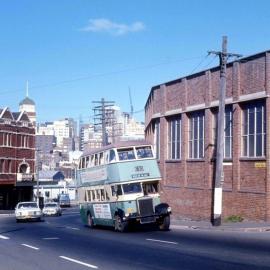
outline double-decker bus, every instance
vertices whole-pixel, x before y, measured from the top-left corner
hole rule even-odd
[[[157,162],[153,154],[152,146],[144,141],[137,141],[133,142],[123,142],[112,144],[88,153],[84,153],[81,157],[77,173],[77,179],[78,195],[80,207],[80,213],[83,223],[93,229],[97,225],[113,226],[116,231],[122,232],[127,230],[130,223],[156,223],[161,230],[168,230],[170,225],[170,219],[171,209],[167,203],[161,203],[160,198],[159,189],[161,177]]]

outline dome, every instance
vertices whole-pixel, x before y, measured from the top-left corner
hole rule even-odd
[[[35,102],[31,99],[28,97],[26,97],[26,98],[22,100],[19,104],[20,106],[23,105],[35,105]]]

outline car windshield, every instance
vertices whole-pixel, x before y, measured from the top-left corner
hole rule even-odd
[[[38,208],[38,207],[37,203],[33,202],[34,203],[22,203],[18,205],[18,209],[25,208]]]
[[[55,203],[48,203],[43,206],[45,207],[57,207],[57,204]]]
[[[69,195],[60,195],[60,199],[69,199]]]
[[[138,193],[142,192],[142,189],[140,183],[132,183],[130,184],[124,184],[122,185],[124,193],[125,194]]]

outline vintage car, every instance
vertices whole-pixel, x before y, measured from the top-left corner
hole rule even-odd
[[[58,203],[54,202],[49,202],[44,204],[43,213],[44,216],[60,216],[62,215],[62,211]]]
[[[16,207],[15,209],[15,213],[16,221],[18,222],[24,220],[35,220],[40,221],[43,214],[37,203],[38,202],[19,202]]]
[[[69,207],[71,206],[70,201],[70,199],[69,194],[60,194],[59,197],[59,203],[60,207]]]

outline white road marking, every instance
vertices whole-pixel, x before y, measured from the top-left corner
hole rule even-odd
[[[148,241],[159,242],[164,243],[177,245],[179,243],[175,242],[166,241],[155,239],[145,239]]]
[[[77,215],[81,214],[77,211],[73,211],[73,212],[64,213],[67,214],[79,214]]]
[[[10,239],[10,238],[6,236],[0,235],[0,239],[2,239],[6,240]]]
[[[66,226],[67,229],[77,230],[81,230],[79,228]]]
[[[39,250],[39,248],[26,244],[21,244],[21,245],[35,250]]]
[[[75,263],[89,267],[89,268],[98,269],[98,268],[97,266],[82,262],[65,256],[58,256],[61,258]]]
[[[41,239],[45,240],[58,240],[60,238],[58,237],[46,237]]]

